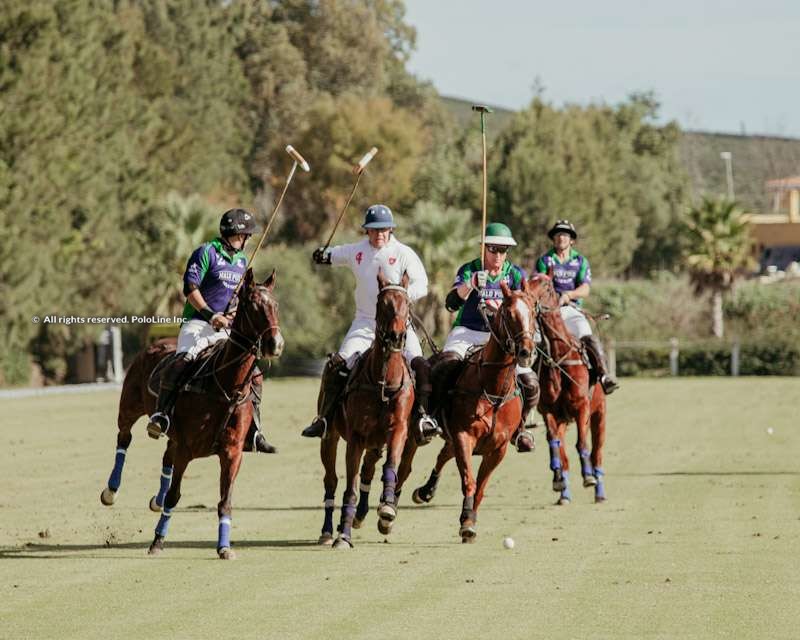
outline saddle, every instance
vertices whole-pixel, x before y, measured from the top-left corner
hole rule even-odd
[[[593,365],[585,346],[581,341],[574,341],[578,344],[573,344],[573,348],[578,351],[581,359],[568,358],[564,360],[560,361],[552,357],[552,351],[550,343],[543,326],[539,326],[539,330],[542,337],[541,347],[539,347],[542,357],[537,357],[537,362],[536,369],[540,379],[544,370],[551,370],[558,369],[562,366],[567,366],[582,365],[586,367],[589,373],[590,379],[590,390],[594,385],[598,380],[597,371]],[[561,370],[562,379],[566,373]]]
[[[177,392],[191,392],[203,394],[216,391],[216,387],[212,373],[214,364],[209,365],[214,357],[221,353],[227,340],[221,340],[204,349],[197,357],[186,365]],[[147,389],[152,396],[158,397],[162,377],[165,370],[175,361],[178,356],[177,352],[173,352],[159,361],[148,378]]]
[[[359,381],[359,379],[373,347],[371,346],[366,350],[359,354],[348,376],[344,391],[340,399],[341,403],[353,391],[357,389],[364,391],[381,390],[378,381],[370,382]],[[404,378],[403,384],[397,388],[391,388],[387,387],[385,391],[390,391],[389,398],[393,397],[397,393],[406,388],[410,385],[415,387],[415,377],[411,367],[406,364],[406,370],[409,374],[409,378]]]

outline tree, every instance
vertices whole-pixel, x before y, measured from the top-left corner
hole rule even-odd
[[[475,224],[469,211],[450,208],[444,209],[432,202],[419,202],[412,211],[408,221],[403,223],[402,240],[416,250],[426,270],[429,281],[429,293],[426,298],[418,302],[419,314],[426,326],[433,326],[435,335],[439,336],[446,335],[449,329],[450,318],[444,304],[446,296],[450,290],[458,267],[469,259],[479,254],[479,246],[476,241],[480,238],[479,223]]]
[[[724,336],[723,296],[732,289],[737,279],[753,265],[752,251],[753,241],[748,221],[736,202],[724,199],[704,198],[700,204],[690,209],[684,225],[685,237],[685,262],[692,283],[698,295],[709,293],[711,301],[712,332],[718,339]]]

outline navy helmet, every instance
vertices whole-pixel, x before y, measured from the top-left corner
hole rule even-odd
[[[223,238],[239,234],[253,235],[256,228],[254,216],[243,209],[237,208],[226,211],[223,215],[221,219],[219,228],[220,234]]]
[[[370,229],[376,229],[395,228],[396,224],[394,223],[392,211],[386,205],[380,204],[375,204],[366,209],[364,222],[361,228]]]
[[[573,240],[577,240],[577,232],[574,225],[569,221],[565,219],[557,221],[554,225],[548,232],[548,237],[552,240],[557,233],[567,233]]]

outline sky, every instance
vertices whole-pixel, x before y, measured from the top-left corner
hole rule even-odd
[[[441,94],[513,109],[524,108],[532,99],[537,82],[543,89],[543,98],[555,104],[619,103],[632,93],[653,90],[661,104],[661,121],[677,120],[683,128],[694,130],[800,137],[800,0],[727,1],[573,0],[566,2],[529,0],[406,0],[406,20],[417,29],[417,46],[407,67],[420,78],[430,80]]]

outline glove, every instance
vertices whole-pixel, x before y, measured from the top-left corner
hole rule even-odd
[[[312,255],[312,259],[315,264],[331,264],[330,253],[326,253],[326,250],[321,247],[315,250]]]
[[[230,327],[231,321],[229,318],[221,313],[215,313],[210,321],[212,328],[216,331],[226,328]]]
[[[476,289],[482,289],[486,287],[488,280],[488,271],[484,270],[475,272],[470,280],[471,288]]]

